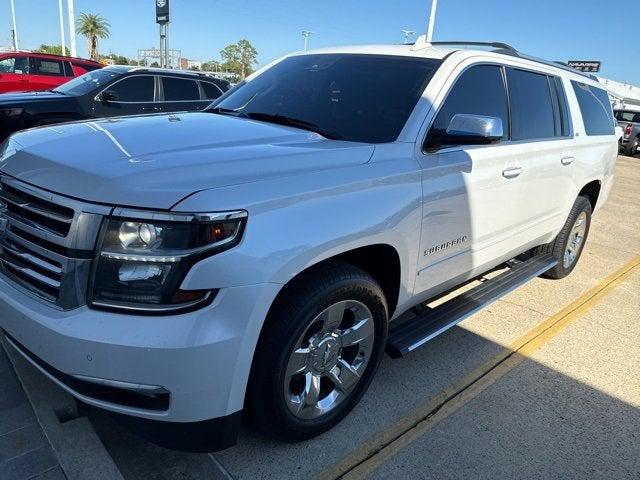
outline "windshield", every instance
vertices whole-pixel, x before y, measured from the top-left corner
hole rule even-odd
[[[624,121],[629,122],[640,123],[640,112],[626,111],[616,111],[615,116],[618,121]]]
[[[64,84],[55,88],[54,91],[69,95],[82,95],[90,93],[97,88],[105,85],[120,75],[120,73],[107,69],[97,69],[75,78]]]
[[[327,137],[358,142],[377,143],[391,142],[396,140],[416,104],[441,61],[430,59],[396,56],[349,54],[318,54],[294,56],[285,59],[250,81],[240,86],[212,105],[216,113],[234,114],[259,120],[286,124],[317,131]]]

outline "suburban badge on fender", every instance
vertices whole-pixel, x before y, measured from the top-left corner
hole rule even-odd
[[[424,251],[424,256],[429,256],[444,250],[446,250],[460,244],[467,243],[469,239],[469,237],[465,235],[457,238],[439,245],[434,246]]]

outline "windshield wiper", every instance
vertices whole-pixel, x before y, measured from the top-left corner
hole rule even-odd
[[[225,108],[223,107],[215,107],[207,110],[205,111],[216,114],[230,115],[239,117],[248,118],[247,114],[239,110]]]
[[[334,132],[325,130],[313,123],[304,120],[298,119],[283,115],[258,112],[248,112],[244,114],[247,118],[256,120],[269,122],[281,125],[290,126],[314,132],[319,134],[328,139],[337,140],[343,140],[342,136]]]

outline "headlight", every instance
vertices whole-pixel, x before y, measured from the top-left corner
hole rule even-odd
[[[118,209],[113,216],[107,218],[103,224],[98,255],[94,264],[89,302],[90,306],[114,309],[145,311],[153,313],[175,313],[200,306],[211,298],[212,291],[181,291],[180,286],[185,276],[193,264],[201,259],[237,245],[241,238],[248,213],[241,211],[207,214],[166,214]]]

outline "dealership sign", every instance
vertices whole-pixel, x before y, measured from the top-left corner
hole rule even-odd
[[[600,61],[568,61],[568,65],[573,68],[583,72],[596,73],[600,71],[601,63]]]
[[[156,23],[163,25],[169,23],[169,0],[156,0]]]

